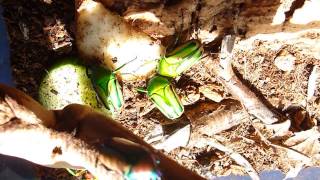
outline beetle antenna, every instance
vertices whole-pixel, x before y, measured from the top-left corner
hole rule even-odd
[[[139,92],[143,93],[147,93],[148,91],[141,87],[136,88],[136,91]]]
[[[209,54],[206,54],[199,59],[201,60],[209,56]]]
[[[115,73],[128,64],[136,60],[137,59],[137,55],[135,58],[125,63],[113,71]]]

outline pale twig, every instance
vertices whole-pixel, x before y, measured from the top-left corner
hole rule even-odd
[[[317,87],[317,81],[320,81],[320,70],[319,66],[314,66],[309,77],[308,83],[307,96],[307,101],[310,101],[314,95],[315,92]]]

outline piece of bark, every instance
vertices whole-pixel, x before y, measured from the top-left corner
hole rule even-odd
[[[137,12],[144,11],[148,10],[149,9],[155,8],[159,6],[163,3],[164,0],[100,0],[103,5],[113,11],[115,11],[120,14],[128,13],[131,11]]]
[[[148,9],[143,12],[135,10],[137,8],[132,8],[124,14],[124,18],[134,27],[138,28],[152,37],[157,38],[162,38],[168,36],[173,35],[177,32],[180,32],[189,29],[194,17],[193,17],[192,13],[195,13],[199,2],[198,0],[186,0],[182,1],[178,1],[165,3],[158,4],[158,5]]]
[[[0,110],[0,116],[6,114],[11,116],[9,121],[0,123],[0,138],[1,142],[0,149],[1,154],[13,156],[25,159],[40,165],[57,168],[86,168],[96,176],[99,177],[110,177],[118,179],[121,179],[123,170],[128,168],[126,163],[120,161],[110,154],[101,154],[98,150],[81,140],[75,138],[70,134],[56,131],[45,127],[41,124],[42,120],[37,117],[32,111],[20,104],[19,104],[12,98],[7,95],[3,95],[0,100],[0,103],[2,107],[6,105],[14,105],[14,108],[4,108]],[[18,94],[23,98],[24,94]],[[14,89],[11,93],[15,93]],[[110,171],[111,168],[114,171]]]
[[[56,132],[36,124],[29,124],[25,123],[20,120],[15,120],[0,126],[0,153],[6,155],[22,158],[37,164],[54,168],[74,168],[72,169],[84,168],[88,170],[100,179],[110,178],[113,179],[122,179],[120,167],[118,173],[107,169],[111,167],[122,166],[117,159],[116,162],[113,157],[102,154],[84,142],[73,137],[69,134]],[[110,164],[110,162],[115,162],[120,164]]]
[[[186,0],[182,1],[167,1],[164,3],[160,1],[152,1],[153,5],[146,3],[146,1],[141,1],[141,3],[127,3],[125,10],[120,11],[120,13],[128,9],[127,13],[122,14],[132,25],[139,28],[151,36],[156,37],[166,37],[182,30],[185,30],[191,27],[196,27],[195,36],[199,34],[202,42],[209,43],[216,39],[227,30],[231,29],[235,29],[237,33],[247,38],[260,34],[276,33],[281,32],[295,32],[307,29],[318,28],[320,24],[316,9],[320,7],[320,3],[316,0],[304,1],[285,0],[281,1],[268,1],[264,0],[258,1],[234,0],[227,1],[223,0]],[[108,8],[115,9],[110,4],[109,0],[101,0]],[[214,37],[206,42],[209,36]],[[200,36],[204,31],[206,36]]]

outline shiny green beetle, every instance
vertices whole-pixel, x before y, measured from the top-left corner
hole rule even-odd
[[[169,77],[175,77],[179,75],[188,69],[200,59],[203,53],[203,48],[201,44],[198,40],[191,40],[178,47],[170,53],[166,55],[166,57],[161,58],[159,62],[158,69],[158,74]]]
[[[171,119],[175,119],[180,117],[183,113],[184,112],[184,108],[178,96],[170,84],[169,80],[167,78],[160,76],[154,76],[149,82],[147,87],[147,91],[145,91],[152,102],[154,102],[156,106],[167,118]]]
[[[99,66],[92,66],[92,67],[88,69],[88,76],[89,76],[94,87],[99,97],[102,101],[105,106],[111,111],[113,112],[120,109],[124,103],[123,98],[121,87],[116,77],[115,71],[116,72],[117,70],[113,71],[103,68],[105,67]]]

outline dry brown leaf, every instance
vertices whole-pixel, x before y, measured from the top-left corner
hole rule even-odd
[[[284,142],[284,144],[295,150],[304,154],[310,157],[311,157],[320,153],[320,141],[319,143],[320,134],[319,129],[316,127],[313,128],[309,130],[296,133],[295,134],[295,135]]]

